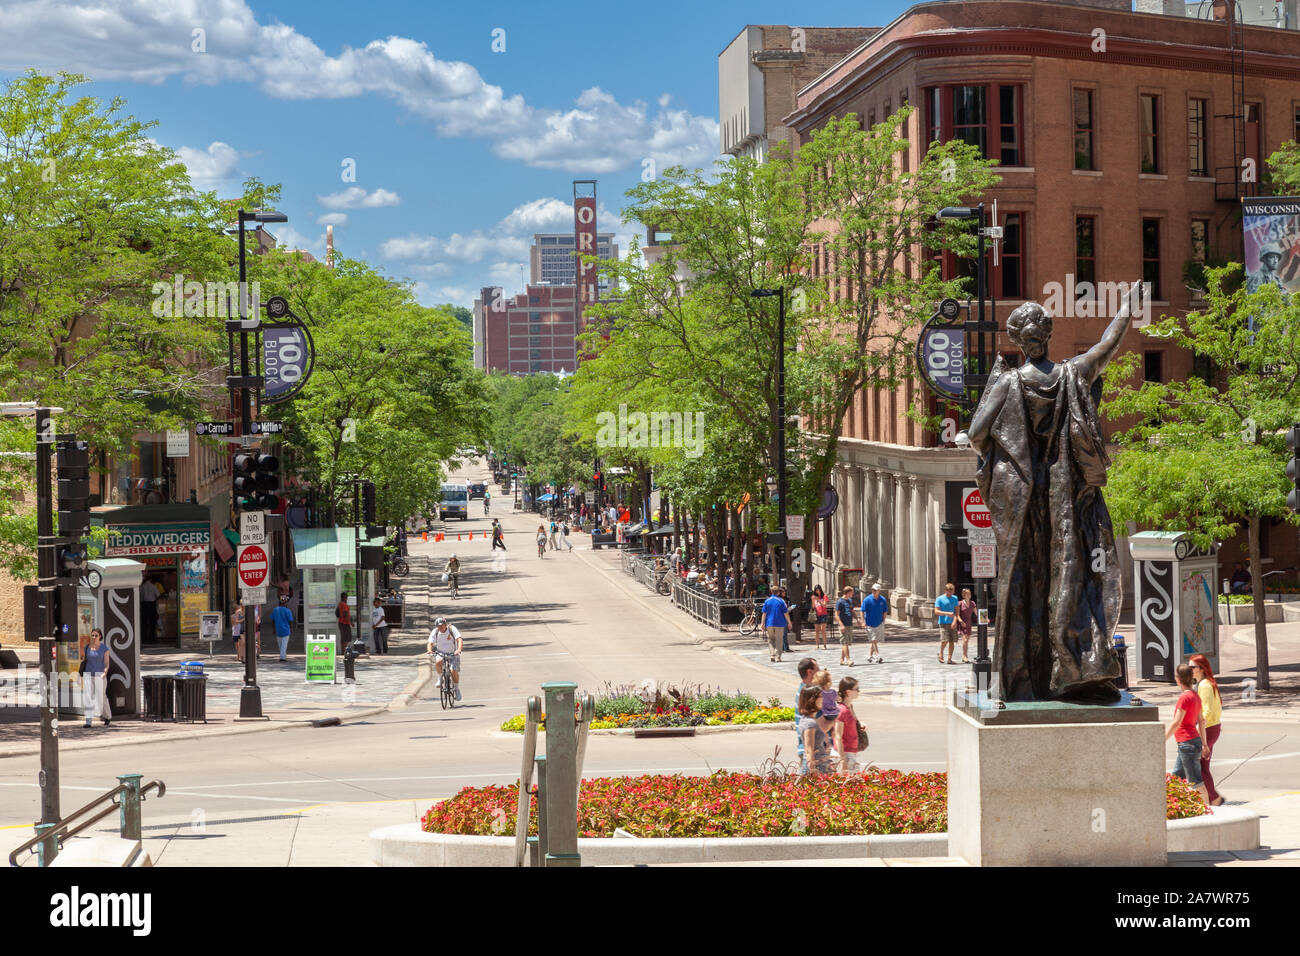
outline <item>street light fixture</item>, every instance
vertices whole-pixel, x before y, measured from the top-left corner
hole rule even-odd
[[[779,299],[777,370],[777,453],[772,457],[777,471],[778,540],[785,542],[786,526],[786,451],[785,433],[786,421],[785,409],[784,354],[785,325],[785,286],[774,289],[752,289],[751,296],[756,298],[775,297]],[[788,547],[782,547],[780,553],[781,557],[777,568],[779,584],[784,585],[786,578]]]

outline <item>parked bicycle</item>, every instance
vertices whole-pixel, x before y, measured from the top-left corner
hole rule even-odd
[[[669,596],[672,592],[672,585],[671,580],[672,572],[670,568],[666,567],[655,570],[655,580],[656,590],[662,595]]]
[[[761,610],[761,606],[758,601],[754,601],[740,623],[740,633],[745,636],[749,636],[759,630],[762,617]]]

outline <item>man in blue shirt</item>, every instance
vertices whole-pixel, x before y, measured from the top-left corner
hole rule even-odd
[[[853,642],[853,605],[852,600],[853,586],[845,586],[842,590],[842,595],[836,602],[835,611],[840,627],[841,659],[840,663],[844,666],[854,666],[851,657],[851,649]]]
[[[273,609],[271,616],[275,629],[276,636],[279,647],[279,662],[286,662],[287,647],[292,627],[295,622],[293,611],[286,603],[281,603]]]
[[[883,658],[879,656],[879,644],[883,637],[883,623],[888,614],[889,606],[888,599],[882,596],[880,583],[874,583],[870,595],[864,598],[861,609],[864,625],[870,645],[868,663],[883,663]]]
[[[783,598],[784,588],[779,588],[762,604],[762,613],[769,645],[770,661],[781,662],[784,647],[785,629],[791,626],[788,606]]]
[[[941,640],[938,658],[941,663],[956,663],[951,659],[955,648],[955,613],[959,605],[959,601],[955,594],[955,585],[948,582],[945,586],[945,594],[937,598],[935,603],[936,615],[941,631]],[[945,643],[947,648],[947,659],[943,658]]]

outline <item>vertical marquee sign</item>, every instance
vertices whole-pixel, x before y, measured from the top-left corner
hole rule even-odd
[[[266,311],[271,321],[262,324],[262,352],[265,383],[263,403],[274,403],[293,397],[307,383],[314,365],[314,346],[307,328],[291,311],[284,297],[274,296],[266,303]]]
[[[582,257],[597,255],[596,180],[574,180],[575,242],[575,333],[581,331],[583,325],[582,313],[585,306],[597,301],[598,289],[598,268],[594,262],[584,262]]]

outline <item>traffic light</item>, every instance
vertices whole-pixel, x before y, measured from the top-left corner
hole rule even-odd
[[[275,511],[281,501],[275,492],[279,489],[280,480],[278,459],[273,455],[257,453],[236,454],[233,464],[233,500],[235,509],[245,511],[262,510]]]
[[[601,479],[601,473],[597,471],[593,475],[593,483],[596,488],[600,487]]]
[[[361,484],[363,524],[372,525],[377,525],[376,491],[374,482],[366,481]]]
[[[90,531],[90,515],[88,506],[89,488],[89,456],[87,443],[61,435],[56,442],[56,457],[58,473],[58,533],[60,537],[78,540]]]
[[[1293,488],[1287,497],[1287,505],[1292,511],[1300,512],[1300,425],[1295,425],[1287,431],[1286,444],[1291,453],[1291,457],[1286,466],[1286,474],[1293,484]]]

